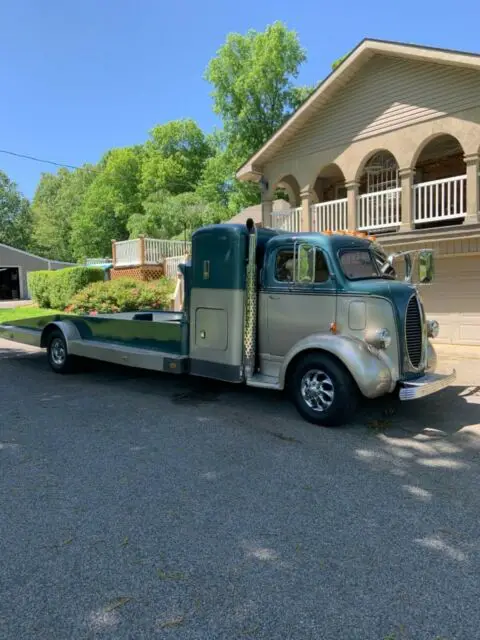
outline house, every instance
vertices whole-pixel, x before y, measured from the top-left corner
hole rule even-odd
[[[245,208],[227,222],[231,224],[246,224],[247,219],[251,218],[257,226],[262,224],[262,204],[257,204]],[[289,208],[289,201],[280,198],[272,200],[272,213],[278,213],[280,217],[283,214],[285,218],[285,224],[289,223],[291,219]],[[278,216],[276,220],[279,220]]]
[[[24,251],[0,243],[0,300],[29,299],[27,280],[27,274],[31,271],[60,269],[74,264],[55,261],[51,261]]]
[[[479,173],[480,129],[480,55],[365,38],[284,124],[236,173],[240,180],[261,182],[262,188],[262,219],[264,226],[280,227],[295,231],[356,229],[373,233],[389,252],[425,247],[434,249],[436,257],[436,279],[432,286],[423,286],[421,292],[428,314],[440,321],[439,342],[480,345],[480,258]],[[273,211],[272,201],[279,188],[288,195],[289,207],[284,211]]]

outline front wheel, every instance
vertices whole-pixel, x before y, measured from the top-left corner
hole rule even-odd
[[[57,373],[64,374],[74,372],[76,361],[75,357],[68,353],[67,344],[63,332],[59,330],[55,330],[50,334],[48,342],[47,351],[48,360],[51,368]]]
[[[352,378],[342,365],[333,358],[325,354],[309,354],[302,358],[295,367],[290,382],[292,397],[297,409],[302,417],[311,423],[322,426],[339,426],[348,422],[354,414],[358,401],[358,390]]]

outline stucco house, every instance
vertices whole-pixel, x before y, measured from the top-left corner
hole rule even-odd
[[[29,295],[27,281],[27,274],[31,271],[60,269],[73,264],[49,260],[4,244],[0,244],[0,301],[4,300],[29,299]]]
[[[238,179],[260,182],[262,190],[262,219],[264,226],[280,227],[293,231],[357,229],[374,233],[388,251],[425,247],[435,249],[437,278],[432,286],[422,287],[422,294],[429,316],[438,318],[441,325],[440,342],[480,345],[480,243],[479,162],[480,140],[480,55],[370,39],[364,39],[287,121],[237,172]],[[278,188],[288,195],[289,206],[284,211],[272,211],[272,201]]]

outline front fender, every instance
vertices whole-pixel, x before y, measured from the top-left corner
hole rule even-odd
[[[294,358],[303,352],[315,350],[320,350],[331,354],[340,360],[351,374],[361,392],[365,397],[374,398],[393,391],[398,379],[398,375],[393,365],[384,352],[368,348],[365,342],[351,337],[328,334],[314,334],[301,340],[286,354],[280,373],[280,387],[284,387],[288,367]]]
[[[60,320],[52,322],[45,326],[42,332],[40,346],[45,348],[47,345],[48,336],[51,331],[56,328],[60,329],[63,333],[65,337],[67,344],[67,349],[69,349],[69,345],[72,340],[76,341],[81,340],[80,334],[77,328],[73,323],[66,320]]]

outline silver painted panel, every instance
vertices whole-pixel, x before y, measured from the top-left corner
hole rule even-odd
[[[181,363],[187,360],[187,356],[175,356],[169,353],[160,352],[155,350],[140,349],[106,342],[83,340],[70,340],[68,344],[69,353],[73,355],[89,358],[126,366],[158,371],[168,371],[174,373],[181,370]]]
[[[294,357],[304,351],[316,349],[323,350],[337,357],[349,371],[364,396],[370,398],[378,397],[393,390],[398,378],[393,378],[392,365],[385,352],[375,350],[368,347],[365,342],[349,337],[330,334],[313,334],[297,343],[284,358],[280,374],[280,387],[284,389],[287,367]]]
[[[336,309],[336,295],[328,295],[320,293],[310,295],[294,294],[280,292],[266,294],[267,300],[267,321],[266,325],[267,335],[262,337],[261,344],[266,344],[266,353],[275,356],[285,356],[296,343],[310,335],[316,333],[329,332],[331,324],[335,321]]]
[[[190,315],[191,321],[190,330],[190,358],[227,365],[243,366],[243,329],[245,294],[244,290],[194,288],[191,292],[191,311]],[[222,333],[225,329],[228,337],[226,349],[221,347],[225,346],[219,342],[220,348],[211,347],[197,343],[197,309],[223,310],[225,314],[226,327],[222,328]],[[218,332],[219,328],[215,326],[218,316],[211,316],[211,321],[205,323],[205,331],[210,332]]]
[[[39,330],[22,328],[17,326],[11,325],[0,324],[0,338],[36,347],[40,347],[41,335],[41,331]]]

